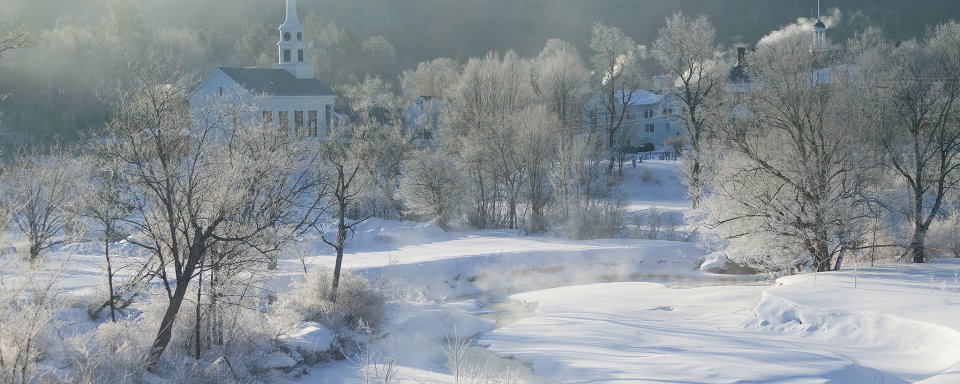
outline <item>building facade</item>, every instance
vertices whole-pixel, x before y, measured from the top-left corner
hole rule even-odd
[[[326,137],[335,126],[337,118],[334,109],[336,95],[330,88],[314,78],[315,67],[306,60],[307,42],[303,26],[298,19],[296,0],[286,0],[286,20],[279,26],[278,61],[270,68],[241,68],[221,67],[214,70],[187,98],[193,112],[202,110],[204,106],[216,103],[247,103],[258,106],[261,110],[259,116],[263,122],[295,135],[320,139]]]
[[[632,152],[631,150],[650,144],[658,148],[664,146],[667,139],[684,134],[683,123],[679,115],[679,105],[662,89],[656,90],[635,90],[617,97],[620,101],[629,99],[620,128],[620,138],[624,152]],[[609,123],[609,116],[603,104],[604,96],[596,93],[587,103],[585,115],[584,129],[590,131],[604,131]],[[654,79],[655,84],[662,83],[662,79]]]

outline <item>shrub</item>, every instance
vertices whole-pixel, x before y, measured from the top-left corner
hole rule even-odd
[[[0,305],[3,309],[0,313],[0,383],[34,382],[38,379],[37,364],[46,353],[54,349],[55,333],[51,328],[55,307],[53,285],[33,276],[24,276],[29,285],[9,289],[0,285]]]
[[[70,380],[76,383],[125,383],[138,381],[145,368],[145,354],[149,350],[152,340],[152,333],[144,331],[144,323],[137,321],[121,321],[114,323],[109,322],[100,325],[95,332],[75,337],[71,341],[76,351],[74,359],[75,370]]]
[[[625,204],[619,201],[595,200],[573,208],[571,217],[562,224],[562,230],[571,238],[579,240],[614,237],[620,233],[624,226],[626,213]]]
[[[182,307],[174,324],[171,342],[156,371],[163,372],[164,379],[172,382],[225,383],[240,381],[256,381],[271,373],[269,367],[263,367],[264,358],[277,350],[275,340],[280,331],[262,310],[262,299],[251,293],[252,287],[239,285],[230,285],[222,288],[217,305],[210,305],[208,297],[204,297],[200,307],[201,355],[198,362],[195,355],[196,351],[197,307],[194,301]],[[153,290],[149,301],[143,304],[143,321],[140,327],[152,343],[165,310],[167,299],[166,294],[160,290]],[[196,297],[195,287],[188,297]],[[209,286],[204,286],[204,293],[208,292]],[[193,378],[190,382],[184,378]]]
[[[386,301],[383,294],[373,289],[367,279],[348,271],[341,273],[338,291],[338,301],[334,303],[330,301],[332,284],[332,272],[325,269],[307,274],[306,278],[295,283],[290,292],[281,297],[276,311],[294,321],[308,321],[319,322],[334,332],[348,328],[355,331],[362,331],[366,328],[378,329],[385,317],[385,307]]]
[[[933,255],[953,257],[960,257],[960,220],[955,217],[950,217],[946,219],[934,221],[930,227],[928,234],[927,245]]]

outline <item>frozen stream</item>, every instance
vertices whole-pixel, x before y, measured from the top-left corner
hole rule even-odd
[[[496,372],[514,372],[520,381],[528,383],[554,383],[559,382],[536,374],[533,370],[530,362],[522,358],[507,357],[499,355],[489,349],[489,345],[482,340],[487,334],[473,336],[467,349],[467,361]],[[536,315],[537,303],[512,300],[510,292],[502,291],[500,292],[490,292],[466,298],[479,301],[482,311],[475,315],[495,322],[494,332]],[[769,285],[763,279],[753,276],[702,274],[694,275],[639,274],[617,279],[610,282],[634,282],[657,283],[673,289],[685,289],[710,286],[757,285]]]

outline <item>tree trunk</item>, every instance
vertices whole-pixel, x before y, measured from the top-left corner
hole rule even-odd
[[[840,252],[837,258],[833,269],[834,271],[838,271],[841,269],[844,257],[845,251],[846,253],[846,248],[844,247],[845,248],[841,248]]]
[[[701,166],[696,154],[693,155],[693,163],[691,171],[690,187],[689,185],[692,208],[697,209],[700,204],[700,200],[701,180],[700,182],[701,174]]]
[[[818,234],[818,239],[815,239],[810,250],[812,257],[813,255],[815,270],[817,272],[826,272],[831,270],[831,256],[828,247],[828,243],[826,239],[825,233],[823,234]]]
[[[336,252],[336,259],[331,294],[331,301],[335,303],[337,302],[338,294],[338,289],[341,272],[344,247],[346,235],[345,215],[346,203],[345,199],[340,199],[339,203],[338,231],[335,248]]]
[[[202,260],[204,251],[202,243],[204,239],[195,239],[195,243],[190,247],[189,256],[185,262],[182,273],[177,276],[176,287],[170,298],[167,308],[161,321],[160,328],[151,348],[147,361],[147,366],[152,369],[159,361],[162,355],[172,338],[172,330],[177,316],[185,298],[190,282],[200,260]]]
[[[198,277],[198,282],[197,284],[198,288],[196,298],[194,337],[195,339],[195,357],[198,361],[200,359],[202,346],[201,339],[201,314],[202,292],[202,280],[203,274],[202,269]]]
[[[913,255],[913,263],[925,263],[925,239],[927,231],[927,228],[921,224],[915,228],[914,234],[912,240],[910,244],[910,248]]]
[[[156,365],[172,338],[172,331],[177,315],[186,295],[189,278],[185,278],[177,281],[176,288],[161,321],[160,328],[153,344],[147,361],[148,367],[152,367]]]
[[[690,157],[692,162],[693,162],[691,170],[689,192],[691,199],[691,204],[694,209],[698,208],[700,204],[702,191],[702,172],[700,146],[700,134],[699,136],[700,128],[695,122],[693,134],[691,138],[692,152]],[[696,111],[693,107],[690,111]]]
[[[105,257],[107,265],[107,271],[109,295],[109,302],[111,318],[111,322],[116,322],[116,318],[115,314],[116,310],[115,298],[112,267],[109,248],[110,242],[110,227],[108,224],[105,231],[105,239],[104,243]]]

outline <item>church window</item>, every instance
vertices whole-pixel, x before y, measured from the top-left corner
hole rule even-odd
[[[291,34],[289,32],[285,32],[283,35],[284,42],[285,41],[290,41],[291,37]]]
[[[269,126],[272,125],[272,112],[270,111],[263,111],[262,114],[263,116],[262,121],[265,126]]]
[[[296,116],[294,117],[295,123],[295,129],[296,133],[298,136],[302,136],[304,132],[304,120],[303,111],[295,111],[294,115]]]
[[[312,110],[308,112],[308,131],[307,133],[309,137],[318,137],[318,115],[316,110]]]
[[[282,60],[286,63],[292,62],[291,61],[291,51],[288,49],[283,51],[284,59]]]
[[[278,114],[278,118],[279,124],[281,131],[287,131],[289,126],[288,117],[288,112],[286,111],[279,111]]]
[[[224,89],[223,87],[219,87],[219,96],[224,96]]]
[[[328,130],[332,128],[332,106],[330,105],[326,105],[325,108],[325,126]]]
[[[299,62],[303,62],[304,60],[304,51],[301,49],[299,49],[298,52],[298,60]]]

